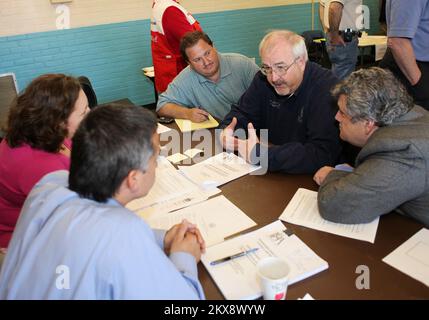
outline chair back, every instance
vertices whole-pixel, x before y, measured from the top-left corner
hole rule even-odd
[[[0,137],[3,137],[4,133],[4,129],[7,123],[8,116],[10,107],[12,102],[17,98],[18,94],[18,88],[16,79],[14,73],[6,73],[4,74],[0,74]]]

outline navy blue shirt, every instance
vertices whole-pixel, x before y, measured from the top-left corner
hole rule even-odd
[[[237,105],[233,105],[231,110],[221,123],[221,127],[226,127],[235,116],[238,121],[236,129],[247,128],[247,124],[251,121],[256,129],[268,129],[268,140],[272,145],[268,150],[268,170],[289,173],[314,173],[323,166],[335,164],[341,152],[338,127],[335,118],[337,108],[335,99],[330,95],[330,90],[339,80],[329,71],[312,62],[307,62],[302,83],[292,96],[282,96],[278,95],[262,73],[258,71],[250,86],[240,99]]]

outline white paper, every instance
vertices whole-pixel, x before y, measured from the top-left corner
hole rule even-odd
[[[386,263],[413,278],[423,283],[427,286],[429,286],[429,230],[424,228],[423,228],[382,260]]]
[[[221,195],[193,206],[152,218],[149,218],[147,221],[150,226],[155,229],[163,229],[168,230],[174,225],[185,219],[197,225],[208,247],[221,242],[227,237],[252,227],[257,224],[226,198]]]
[[[170,163],[163,157],[159,156],[158,159],[158,166],[156,170],[156,175],[155,182],[149,193],[143,197],[132,201],[125,206],[131,210],[136,212],[141,209],[157,204],[170,199],[176,198],[193,191],[200,190],[200,188],[185,177]]]
[[[256,166],[249,164],[243,159],[232,153],[223,152],[212,157],[206,160],[191,166],[179,166],[179,169],[190,179],[195,183],[205,188],[212,187],[217,187],[261,168],[260,166]]]
[[[158,124],[157,129],[157,133],[160,134],[167,132],[172,130],[172,129],[166,126],[159,123]]]
[[[274,256],[284,259],[289,265],[291,269],[289,284],[290,285],[311,276],[328,268],[328,263],[322,259],[294,234],[289,236],[283,231],[287,228],[278,220],[277,221],[255,231],[245,234],[208,248],[201,260],[226,299],[254,299],[258,298],[262,295],[262,291],[256,271],[256,265],[259,260],[265,257]],[[258,250],[242,257],[227,261],[227,262],[212,266],[210,262],[229,255],[251,249],[252,248],[258,248]]]
[[[188,158],[187,156],[180,153],[176,153],[176,154],[171,155],[165,158],[169,161],[175,164],[180,162]]]
[[[215,195],[221,193],[221,190],[217,188],[206,190],[199,188],[174,198],[169,199],[155,203],[151,204],[151,205],[134,210],[136,214],[147,221],[151,218],[176,210],[196,204],[202,202],[206,200],[210,197]]]
[[[387,48],[387,44],[380,44],[375,46],[375,61],[377,61],[381,60],[384,56],[386,52]]]
[[[149,66],[151,67],[146,67],[142,68],[143,72],[147,73],[148,72],[154,72],[154,66]]]
[[[317,192],[301,188],[299,188],[279,218],[279,219],[287,222],[322,231],[346,237],[369,242],[374,243],[379,221],[379,217],[370,223],[364,224],[343,224],[330,222],[322,218],[319,213],[317,202]]]
[[[185,155],[191,158],[192,158],[197,155],[202,153],[203,151],[202,149],[192,148],[194,149],[189,149],[183,153],[185,154]]]

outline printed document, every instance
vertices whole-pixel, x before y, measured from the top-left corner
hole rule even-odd
[[[205,188],[217,187],[235,179],[260,169],[262,167],[249,164],[242,158],[232,153],[222,152],[206,160],[191,166],[179,166],[179,170],[183,172],[187,177],[195,183]]]
[[[198,204],[176,211],[162,215],[158,215],[148,219],[147,221],[151,228],[168,230],[174,225],[180,223],[184,218],[197,225],[206,243],[206,247],[222,242],[227,237],[252,227],[257,224],[225,197],[221,195]]]
[[[424,228],[423,228],[395,250],[383,259],[384,262],[415,279],[423,283],[429,287],[429,230]]]
[[[217,188],[206,190],[198,188],[189,192],[173,198],[160,201],[154,203],[150,205],[146,206],[133,210],[139,216],[147,221],[151,218],[170,212],[196,204],[204,201],[222,192]]]
[[[158,166],[156,170],[156,176],[154,185],[146,196],[134,200],[127,204],[127,208],[136,212],[140,210],[166,201],[167,200],[175,199],[191,192],[197,192],[201,193],[201,188],[186,178],[164,157],[159,156],[158,159]]]
[[[296,236],[287,230],[281,221],[277,221],[255,231],[225,241],[217,245],[207,248],[206,253],[202,257],[202,262],[226,299],[255,299],[262,296],[262,291],[256,271],[256,265],[259,260],[265,257],[272,256],[276,256],[282,258],[289,264],[291,271],[289,285],[314,275],[328,268],[328,263],[321,258]],[[258,248],[258,250],[238,258],[230,260],[226,262],[211,266],[210,262],[228,256],[251,249],[252,248]]]
[[[379,221],[379,217],[370,223],[364,224],[343,224],[330,222],[322,218],[319,213],[317,202],[317,192],[301,188],[299,188],[279,218],[281,220],[287,222],[322,231],[346,237],[369,242],[374,243]]]

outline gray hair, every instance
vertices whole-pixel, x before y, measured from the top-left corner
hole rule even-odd
[[[264,36],[260,43],[259,47],[259,51],[260,55],[265,50],[272,47],[276,42],[276,41],[272,43],[272,39],[280,38],[284,39],[287,43],[291,45],[293,54],[295,59],[302,57],[304,61],[308,61],[308,56],[304,38],[297,34],[291,31],[287,30],[273,30]]]
[[[405,114],[414,106],[412,97],[407,92],[405,88],[395,76],[390,71],[376,67],[367,69],[363,69],[354,72],[347,78],[335,86],[332,90],[332,94],[337,98],[341,95],[347,96],[346,109],[347,113],[351,118],[352,123],[362,120],[372,120],[379,126],[385,126],[390,124],[396,119]]]

